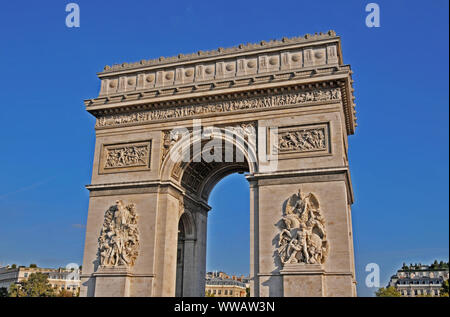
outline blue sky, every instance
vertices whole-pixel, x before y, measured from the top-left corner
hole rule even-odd
[[[374,291],[364,286],[365,264],[374,262],[380,265],[383,286],[402,262],[430,262],[435,259],[448,260],[449,240],[449,176],[448,1],[377,1],[381,11],[381,27],[366,28],[364,7],[369,1],[179,1],[77,1],[81,10],[81,28],[70,29],[65,26],[65,6],[69,1],[18,1],[3,2],[0,9],[0,65],[2,72],[0,79],[1,120],[0,185],[0,264],[38,264],[42,266],[62,266],[71,262],[81,263],[88,206],[88,193],[84,186],[90,182],[94,145],[94,118],[84,111],[83,99],[98,96],[99,84],[96,74],[105,65],[231,46],[334,29],[342,38],[344,62],[353,66],[359,127],[350,139],[350,162],[356,200],[352,210],[359,295],[369,295]],[[212,193],[208,248],[208,268],[248,273],[248,185],[243,177],[233,175],[220,182]],[[228,243],[229,230],[233,230],[234,248]]]

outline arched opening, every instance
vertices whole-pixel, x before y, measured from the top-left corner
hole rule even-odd
[[[208,203],[213,208],[208,212],[206,266],[207,275],[206,284],[206,292],[210,291],[210,294],[217,297],[221,296],[228,297],[243,297],[247,295],[249,268],[250,270],[250,235],[249,184],[243,173],[235,173],[225,177],[217,183],[211,192]]]
[[[203,155],[207,151],[209,155],[214,152],[209,148],[205,147],[202,141],[202,150],[198,152],[192,151],[193,155],[189,162],[178,162],[173,165],[172,174],[173,178],[178,179],[178,183],[184,191],[181,204],[181,215],[179,219],[177,257],[176,284],[175,296],[205,296],[205,289],[208,215],[212,206],[208,204],[211,192],[221,180],[232,174],[237,175],[247,184],[247,197],[249,185],[242,174],[255,171],[255,162],[248,148],[243,148],[233,143],[232,149],[234,153],[232,161],[226,160],[224,155],[222,159],[206,162]],[[242,207],[248,212],[249,206],[248,197],[242,203]],[[248,219],[247,222],[247,231],[242,233],[248,237]],[[247,260],[249,257],[249,247],[247,247]],[[189,238],[187,232],[192,232]],[[224,143],[229,141],[222,139]],[[239,155],[241,159],[236,159]],[[248,269],[243,273],[248,273]]]
[[[185,284],[186,280],[185,276],[190,274],[189,269],[189,263],[186,263],[185,259],[190,259],[194,253],[193,247],[196,241],[195,232],[195,223],[193,222],[192,215],[187,209],[181,216],[178,225],[178,232],[177,255],[177,269],[176,273],[177,277],[176,282],[176,296],[180,297],[186,295],[189,291],[190,285]]]

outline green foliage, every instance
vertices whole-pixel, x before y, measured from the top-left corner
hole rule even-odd
[[[401,293],[394,287],[391,286],[386,288],[383,287],[381,288],[375,293],[377,297],[401,297]]]
[[[440,290],[440,297],[449,297],[449,280],[445,280],[442,285],[442,286]]]
[[[53,297],[56,295],[54,290],[48,282],[48,275],[41,273],[31,273],[28,279],[17,284],[11,284],[9,291],[9,297]]]
[[[448,269],[449,267],[449,263],[447,262],[442,261],[438,262],[436,259],[430,266],[429,264],[429,268],[433,270],[437,270]],[[420,263],[416,263],[414,264],[410,263],[410,265],[406,265],[404,262],[401,269],[404,271],[412,271],[421,269],[422,264]]]
[[[205,292],[205,297],[215,297],[215,296],[212,292],[208,291]]]
[[[246,288],[246,297],[250,297],[250,288]]]
[[[12,264],[11,268],[16,269],[17,267],[17,265],[16,264]]]
[[[74,297],[73,293],[64,289],[63,289],[58,293],[57,297]]]
[[[37,264],[30,264],[30,266],[28,267],[33,268],[37,268]]]

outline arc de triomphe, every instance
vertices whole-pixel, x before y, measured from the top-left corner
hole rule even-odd
[[[208,197],[215,184],[227,175],[237,172],[245,173],[250,189],[250,271],[252,296],[356,296],[351,212],[353,195],[348,162],[348,136],[354,133],[356,125],[351,68],[343,62],[340,38],[332,31],[323,33],[210,51],[106,67],[99,75],[101,86],[99,97],[85,101],[87,111],[96,117],[96,140],[90,196],[83,265],[81,296],[203,296],[205,287],[207,217],[209,212]]]

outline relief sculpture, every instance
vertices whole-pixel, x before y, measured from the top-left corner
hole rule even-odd
[[[306,129],[302,130],[294,131],[283,132],[279,134],[278,148],[279,152],[296,151],[302,152],[303,151],[307,151],[322,150],[326,149],[326,145],[325,132],[323,127],[318,129]]]
[[[302,263],[307,264],[324,264],[329,250],[329,246],[326,235],[325,222],[320,210],[319,201],[313,193],[305,194],[299,190],[298,194],[292,195],[287,201],[282,220],[282,227],[279,236],[277,252],[283,265],[288,264]]]
[[[127,266],[133,266],[138,255],[139,243],[139,232],[137,226],[137,217],[135,204],[131,204],[125,205],[122,200],[118,200],[115,205],[111,206],[105,213],[104,220],[99,239],[99,245],[100,265],[104,267]]]
[[[116,168],[125,167],[142,166],[146,166],[148,163],[149,149],[147,145],[143,145],[139,146],[125,146],[107,149],[105,165],[104,168]]]
[[[222,113],[241,110],[254,109],[260,109],[310,103],[329,101],[341,101],[341,92],[339,88],[333,88],[331,89],[321,89],[309,91],[290,93],[268,96],[214,102],[207,104],[190,105],[171,108],[137,112],[130,114],[106,115],[98,118],[96,125],[98,127],[104,127],[135,123],[148,122],[155,120],[163,120],[188,117],[208,114],[213,113]]]

